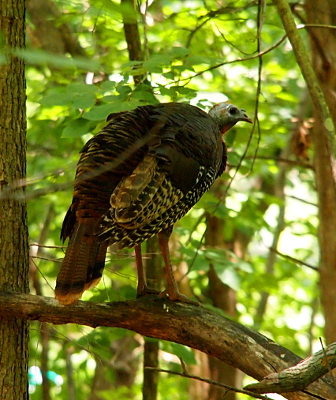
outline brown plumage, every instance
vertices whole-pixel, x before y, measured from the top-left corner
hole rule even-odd
[[[138,296],[150,292],[143,272],[140,243],[158,233],[166,268],[167,288],[161,295],[167,296],[172,300],[189,301],[179,293],[173,275],[169,256],[168,241],[174,223],[184,215],[200,198],[224,170],[226,165],[226,148],[221,136],[239,121],[252,122],[243,110],[226,103],[221,103],[214,106],[208,114],[196,107],[178,102],[138,107],[134,110],[109,116],[107,125],[94,137],[82,149],[76,172],[73,200],[64,220],[61,233],[62,240],[69,238],[69,244],[57,280],[55,292],[56,298],[63,304],[71,304],[77,301],[84,291],[96,285],[102,276],[107,248],[111,243],[118,243],[118,248],[135,247],[138,276]]]

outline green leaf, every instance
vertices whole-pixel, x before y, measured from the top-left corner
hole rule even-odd
[[[98,90],[97,86],[92,85],[88,85],[83,83],[76,83],[69,84],[66,91],[69,101],[73,106],[75,108],[79,108],[84,109],[92,107],[95,103],[96,99],[96,94]]]
[[[161,94],[165,96],[165,95],[167,96],[171,96],[171,97],[175,96],[175,92],[176,93],[174,89],[165,87],[160,87],[160,89],[159,89]]]
[[[86,119],[82,118],[78,118],[73,120],[64,128],[64,129],[62,133],[62,137],[67,138],[75,137],[79,137],[89,132],[92,125],[92,122]]]
[[[74,107],[76,109],[80,108],[83,109],[92,107],[95,103],[96,99],[96,92],[98,91],[97,87],[93,85],[89,85],[82,83],[75,82],[71,84],[67,87],[61,87],[54,89],[50,90],[47,95],[42,98],[39,102],[41,105],[50,106],[60,105],[61,106],[66,106],[66,105]]]
[[[145,74],[147,72],[146,68],[143,67],[143,61],[132,61],[122,65],[122,70],[123,72],[127,72],[130,76],[136,76]]]
[[[135,24],[137,21],[137,14],[133,6],[129,3],[125,2],[126,3],[121,3],[120,7],[123,18],[124,23],[129,24]]]
[[[90,348],[94,349],[94,352],[100,356],[104,360],[110,360],[111,356],[111,352],[106,350],[111,347],[111,341],[126,337],[127,336],[131,336],[131,333],[121,328],[115,328],[111,329],[107,328],[102,329],[98,328],[89,333],[80,337],[77,342],[81,347]]]
[[[8,61],[8,59],[5,54],[1,53],[0,54],[0,65],[6,64]]]
[[[40,105],[51,106],[65,106],[70,104],[68,96],[63,88],[61,89],[57,89],[52,91],[47,95],[43,97],[39,100]]]
[[[13,50],[13,53],[25,60],[27,64],[47,66],[50,66],[63,69],[69,68],[73,69],[74,68],[82,69],[86,71],[98,71],[101,69],[99,63],[95,60],[76,57],[71,58],[63,55],[56,55],[45,51],[39,50],[17,49]]]
[[[239,163],[241,159],[241,156],[234,151],[229,151],[228,154],[228,163],[231,165],[237,166]]]
[[[112,91],[114,90],[116,86],[116,82],[112,81],[104,81],[100,86],[100,88],[103,92]]]
[[[236,133],[237,133],[235,129],[230,129],[225,135],[225,142],[227,146],[228,147],[232,147],[233,143],[234,144],[236,137]]]
[[[99,9],[99,15],[102,11],[103,10],[109,12],[109,14],[113,15],[113,17],[116,13],[118,14],[122,14],[122,8],[120,4],[116,4],[116,3],[110,0],[94,0],[92,2],[95,7]]]
[[[192,65],[205,64],[215,64],[221,62],[215,58],[211,57],[198,55],[193,54],[189,56],[188,56],[186,60],[188,64]]]
[[[162,350],[175,355],[180,358],[187,364],[191,365],[195,365],[197,364],[194,353],[193,352],[190,348],[183,345],[171,342],[165,341],[161,341],[161,346],[160,346]]]
[[[111,104],[103,104],[105,105],[101,105],[93,107],[90,111],[84,113],[84,117],[89,120],[94,121],[104,120],[109,114],[115,112],[122,111],[124,110],[118,110],[116,111],[111,108],[113,108]]]
[[[218,263],[214,263],[214,268],[218,276],[223,283],[229,286],[233,289],[237,291],[240,288],[241,284],[241,279],[237,272],[234,268],[228,267],[223,269],[223,265]]]
[[[170,65],[173,59],[173,57],[172,56],[160,55],[156,55],[151,58],[143,63],[143,67],[150,72],[156,73],[160,73],[162,71],[162,67]]]
[[[119,94],[124,95],[130,94],[132,92],[132,88],[129,86],[122,83],[118,84],[118,85],[116,89]]]
[[[141,103],[137,101],[130,101],[126,102],[119,102],[108,104],[101,105],[93,107],[90,111],[84,113],[84,117],[89,120],[96,121],[106,119],[107,116],[112,113],[116,113],[124,111],[128,111],[133,109],[141,105]]]
[[[190,49],[187,48],[174,46],[174,47],[170,49],[169,54],[175,57],[179,57],[182,58],[189,54],[190,53]]]

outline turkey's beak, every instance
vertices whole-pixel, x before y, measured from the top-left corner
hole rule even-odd
[[[241,121],[243,121],[253,124],[253,120],[250,118],[248,116],[245,111],[246,110],[241,109],[241,114],[242,114],[240,118],[238,119]]]

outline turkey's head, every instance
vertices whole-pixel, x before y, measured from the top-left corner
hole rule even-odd
[[[236,123],[240,121],[244,121],[249,123],[253,123],[252,119],[248,117],[245,110],[241,109],[234,105],[224,102],[214,105],[209,111],[209,115],[216,121],[219,126],[221,133],[223,134],[233,127]]]

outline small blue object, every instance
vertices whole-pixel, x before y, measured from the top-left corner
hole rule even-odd
[[[29,384],[34,386],[43,384],[42,383],[42,374],[40,368],[37,366],[33,366],[29,368],[28,373]],[[64,383],[62,376],[61,376],[53,371],[48,371],[47,374],[47,378],[58,386],[60,386]]]

